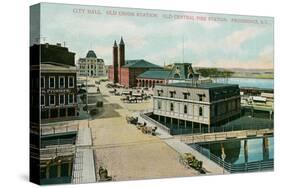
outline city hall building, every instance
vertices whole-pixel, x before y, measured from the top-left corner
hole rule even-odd
[[[154,95],[153,114],[155,119],[171,129],[189,129],[193,132],[210,132],[211,127],[219,126],[228,122],[240,116],[240,91],[238,85],[200,82],[200,80],[195,80],[191,79],[184,82],[171,83],[167,84],[159,84],[155,86]]]
[[[85,58],[79,58],[78,63],[79,71],[79,75],[94,77],[99,77],[106,76],[106,70],[104,62],[104,60],[100,58],[99,57],[98,59],[96,54],[93,50],[89,50]]]

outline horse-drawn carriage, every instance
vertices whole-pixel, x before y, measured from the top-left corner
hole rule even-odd
[[[156,133],[157,127],[144,126],[142,127],[141,128],[142,133],[146,134],[150,134],[154,136],[156,135]]]
[[[138,117],[130,117],[128,116],[126,117],[127,123],[137,125],[138,123]]]
[[[137,127],[140,131],[141,130],[142,133],[146,134],[150,134],[154,136],[156,135],[156,133],[157,127],[155,127],[147,126],[146,122],[142,123],[144,124],[138,124]]]
[[[108,172],[106,168],[100,167],[99,168],[99,174],[100,180],[98,181],[111,181],[112,179],[112,177],[110,176],[108,176]]]
[[[194,156],[190,153],[182,153],[184,154],[180,154],[179,160],[184,166],[193,168],[194,169],[200,172],[201,173],[205,173],[205,172],[202,167],[203,166],[203,162],[198,160],[198,159],[194,158],[196,157]]]
[[[141,131],[142,133],[146,134],[150,134],[154,136],[156,135],[156,133],[157,127],[155,127],[147,126],[146,122],[142,123],[138,122],[138,117],[133,117],[133,116],[131,117],[127,116],[126,119],[129,124],[131,124],[136,125],[137,129]]]

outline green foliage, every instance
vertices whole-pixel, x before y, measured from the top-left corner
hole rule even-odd
[[[201,74],[201,76],[206,77],[231,77],[234,73],[235,72],[225,70],[221,71],[216,68],[200,68],[197,70],[195,71]]]

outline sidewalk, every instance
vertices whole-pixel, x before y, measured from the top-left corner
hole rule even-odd
[[[224,174],[228,174],[229,173],[220,166],[203,155],[186,144],[177,139],[173,138],[175,139],[169,139],[163,140],[163,141],[175,150],[180,153],[191,153],[199,160],[203,162],[203,167],[207,170],[207,174],[213,174],[211,175],[226,173]]]
[[[179,153],[191,153],[199,160],[203,162],[203,167],[208,171],[207,174],[222,174],[223,172],[223,168],[203,155],[186,144],[182,142],[178,139],[174,137],[159,127],[158,126],[156,133],[157,136],[168,145],[173,149]],[[145,120],[141,117],[140,117],[139,113],[134,113],[134,116],[137,116],[139,121],[139,122],[143,123],[145,121],[147,124],[147,126],[155,126],[152,122]],[[229,173],[225,171],[224,169],[224,173]]]
[[[76,184],[85,183],[89,183],[96,182],[95,166],[94,161],[93,149],[91,149],[92,143],[91,129],[89,128],[81,128],[83,129],[79,129],[77,139],[76,147],[75,158],[73,166],[73,172],[72,183]]]

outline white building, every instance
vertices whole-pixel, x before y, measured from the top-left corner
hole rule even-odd
[[[158,122],[162,122],[170,128],[170,125],[177,124],[180,128],[182,124],[186,128],[190,126],[199,128],[201,133],[201,127],[208,130],[209,133],[211,127],[221,125],[234,119],[240,115],[240,91],[238,85],[211,83],[207,83],[193,84],[180,82],[182,83],[160,84],[155,86],[153,100],[154,98],[153,114],[157,116]]]
[[[80,58],[78,61],[79,75],[83,75],[85,76],[87,75],[93,77],[98,77],[105,76],[106,74],[106,68],[104,62],[104,60],[100,58],[98,58],[93,50],[89,50],[85,58]]]

